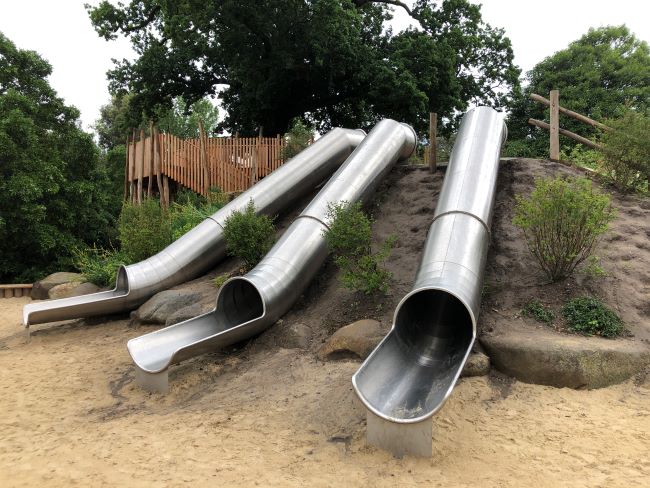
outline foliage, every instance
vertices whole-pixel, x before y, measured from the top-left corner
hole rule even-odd
[[[543,120],[548,112],[546,107],[529,99],[531,92],[547,97],[551,89],[557,89],[560,93],[560,105],[599,121],[620,116],[627,102],[640,111],[650,109],[650,49],[647,43],[638,39],[624,26],[608,26],[590,30],[579,39],[573,42],[565,49],[559,51],[540,62],[526,75],[527,87],[515,95],[508,123],[509,137],[513,140],[524,140],[533,148],[535,153],[548,155],[548,132],[529,125],[527,119],[532,118]],[[592,140],[596,134],[596,129],[567,117],[562,117],[562,127]],[[565,140],[572,146],[577,143],[572,140]]]
[[[160,0],[132,0],[124,4],[105,1],[88,8],[91,20],[100,37],[111,40],[123,35],[130,39],[138,56],[134,61],[118,60],[109,75],[112,93],[133,92],[132,111],[152,115],[160,107],[170,107],[174,98],[181,96],[190,103],[217,91],[227,115],[220,127],[244,135],[255,135],[261,126],[267,134],[285,133],[292,119],[307,114],[317,130],[322,132],[334,126],[367,128],[381,117],[390,117],[410,123],[419,131],[426,131],[429,111],[448,119],[465,110],[469,102],[503,106],[512,87],[518,84],[519,71],[514,65],[511,44],[502,29],[495,29],[483,22],[479,6],[464,0],[431,1],[417,0],[410,9],[400,2],[376,0],[317,0],[306,2],[263,1],[185,2],[164,2]],[[395,5],[408,11],[420,26],[397,34],[384,27]]]
[[[569,330],[588,335],[597,335],[605,337],[614,337],[622,334],[624,328],[624,324],[620,317],[613,311],[605,306],[599,299],[591,297],[582,297],[573,299],[566,303],[562,310],[562,314],[566,319]]]
[[[80,248],[73,250],[74,261],[76,266],[88,281],[103,287],[114,285],[116,283],[117,273],[120,266],[129,264],[129,259],[123,252],[112,249],[107,250],[93,246],[93,247]]]
[[[602,278],[608,276],[608,274],[602,266],[600,260],[598,256],[593,255],[588,257],[583,267],[583,272],[588,276],[592,278]]]
[[[535,158],[540,156],[535,147],[530,141],[519,139],[513,140],[508,140],[505,145],[503,149],[503,156],[507,157],[528,158]]]
[[[534,319],[540,322],[546,323],[548,324],[552,323],[555,318],[555,315],[552,310],[544,306],[539,300],[533,300],[527,304],[522,311],[523,315]]]
[[[324,234],[329,249],[334,255],[335,262],[342,272],[341,279],[344,285],[348,288],[369,294],[380,291],[386,293],[389,288],[389,284],[392,274],[387,270],[383,266],[397,240],[396,236],[390,236],[380,247],[379,252],[373,253],[371,244],[372,238],[371,226],[372,222],[364,213],[360,203],[350,204],[346,201],[338,204],[328,204],[327,219],[330,223],[329,229]]]
[[[627,109],[621,118],[607,121],[607,125],[615,130],[604,132],[601,139],[604,149],[604,159],[603,168],[607,176],[619,190],[628,191],[637,189],[650,179],[650,118],[638,111]]]
[[[159,252],[171,243],[172,237],[171,222],[165,211],[156,199],[146,199],[140,204],[136,204],[125,202],[120,215],[118,225],[121,250],[130,262],[136,262],[141,261]]]
[[[28,282],[50,272],[72,265],[71,249],[96,242],[101,245],[110,241],[115,214],[111,214],[113,200],[107,175],[92,137],[79,128],[79,110],[65,104],[48,83],[47,78],[51,73],[51,66],[35,52],[19,49],[0,32],[0,241],[2,248],[0,255],[0,282]]]
[[[241,258],[244,262],[244,270],[247,271],[253,268],[271,248],[275,240],[275,230],[272,219],[265,215],[257,215],[254,203],[251,198],[244,211],[235,211],[226,219],[224,227],[224,235],[226,242],[226,247],[229,255]]]
[[[172,240],[176,240],[189,231],[223,207],[222,203],[218,201],[211,203],[207,202],[199,203],[188,201],[181,203],[177,201],[172,204],[170,209],[171,231]]]
[[[230,273],[225,273],[218,275],[213,279],[213,283],[216,288],[221,288],[230,277]]]
[[[526,197],[518,195],[516,201],[514,224],[523,230],[529,249],[542,269],[552,281],[557,281],[565,278],[571,274],[575,267],[586,259],[592,254],[598,239],[608,228],[608,224],[614,217],[614,211],[611,206],[609,196],[594,190],[591,181],[583,178],[567,179],[558,177],[554,179],[538,179],[530,196]]]
[[[597,170],[603,165],[603,156],[601,152],[593,149],[587,149],[580,145],[572,146],[564,146],[560,153],[560,158],[564,161],[569,161],[579,167],[585,167],[590,169]]]
[[[299,118],[295,118],[292,122],[289,130],[285,136],[286,140],[286,145],[282,151],[282,156],[285,161],[295,156],[303,150],[308,147],[311,141],[314,136],[314,132]]]

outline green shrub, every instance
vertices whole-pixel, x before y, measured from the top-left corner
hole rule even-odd
[[[132,263],[141,261],[157,253],[171,243],[171,224],[167,212],[160,206],[158,201],[154,199],[146,199],[140,204],[124,203],[118,224],[119,236],[122,251]]]
[[[77,267],[87,280],[99,286],[105,287],[114,285],[116,283],[117,273],[120,266],[129,264],[129,260],[123,252],[115,250],[109,250],[93,247],[91,248],[78,248],[73,250],[74,262]]]
[[[631,191],[645,188],[650,177],[650,118],[633,110],[627,110],[621,119],[606,121],[613,130],[604,132],[601,139],[603,145],[604,159],[603,168],[606,175],[613,184],[621,191]]]
[[[396,236],[389,237],[381,246],[379,252],[373,253],[371,247],[372,235],[371,226],[372,222],[364,213],[360,203],[350,204],[346,202],[338,204],[328,204],[327,220],[331,222],[329,230],[324,233],[329,250],[333,253],[335,262],[341,270],[341,280],[345,287],[369,294],[379,291],[386,293],[389,288],[389,284],[392,274],[382,266],[397,241]]]
[[[605,337],[614,337],[620,335],[624,329],[624,324],[620,317],[613,311],[605,306],[601,301],[596,298],[590,297],[583,297],[573,299],[566,303],[562,310],[563,315],[567,321],[567,327],[572,331],[589,335],[599,335]]]
[[[560,154],[560,159],[570,162],[579,167],[585,167],[590,169],[597,170],[603,166],[604,159],[603,154],[599,151],[591,149],[586,149],[579,145],[571,147],[564,146]]]
[[[256,215],[255,206],[252,198],[243,212],[239,211],[234,212],[226,219],[224,227],[224,234],[228,254],[243,259],[244,263],[244,272],[252,269],[270,249],[275,241],[275,230],[272,219],[265,215]]]
[[[193,203],[189,202],[183,203],[173,203],[170,209],[170,216],[171,234],[172,240],[176,240],[199,224],[204,220],[212,215],[224,205],[216,199],[214,203],[207,203],[197,206]]]
[[[598,239],[608,228],[608,223],[614,219],[614,212],[608,196],[593,189],[591,181],[583,178],[575,178],[565,179],[558,177],[554,179],[537,179],[535,188],[529,197],[517,196],[513,223],[523,230],[528,247],[542,269],[552,281],[558,281],[570,275],[577,266],[592,254]]]
[[[552,323],[555,318],[553,311],[546,307],[538,300],[533,300],[526,305],[522,311],[523,315],[548,324]]]
[[[294,118],[288,131],[285,136],[286,140],[286,145],[282,150],[281,154],[283,159],[287,160],[295,156],[307,147],[308,147],[314,135],[313,130],[306,125],[300,118]]]
[[[524,158],[534,158],[540,156],[531,142],[527,141],[524,139],[518,139],[514,140],[508,140],[505,145],[503,149],[503,156],[507,157]]]
[[[221,288],[230,277],[230,273],[222,273],[224,274],[217,275],[212,281],[215,287],[219,289],[220,288]]]

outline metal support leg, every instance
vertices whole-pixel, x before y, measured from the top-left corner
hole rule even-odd
[[[135,369],[136,373],[135,376],[136,384],[147,391],[159,393],[168,393],[169,389],[168,371],[166,370],[159,373],[150,373],[143,370],[136,366]]]
[[[419,457],[432,457],[432,427],[433,423],[431,418],[415,423],[399,423],[387,421],[367,410],[367,442],[372,445],[390,452],[396,457],[400,458],[407,454]]]

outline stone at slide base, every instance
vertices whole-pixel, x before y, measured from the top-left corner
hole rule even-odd
[[[179,309],[168,316],[165,322],[165,326],[169,326],[192,318],[200,315],[203,313],[203,309],[199,303],[194,303]]]
[[[486,350],[493,365],[500,371],[524,382],[558,387],[581,388],[599,388],[622,382],[644,369],[650,362],[650,349],[642,343],[625,339],[609,339],[566,335],[540,329],[529,331],[510,331],[506,334],[481,337],[481,343]]]
[[[490,370],[490,361],[489,357],[484,354],[480,352],[475,352],[470,355],[461,373],[461,377],[483,376],[488,374]]]
[[[374,320],[368,319],[364,319],[345,326],[336,331],[323,345],[318,352],[319,359],[324,360],[338,354],[352,353],[362,359],[365,359],[381,340],[384,335],[381,330],[380,323]]]
[[[53,287],[49,290],[48,295],[49,299],[56,299],[65,298],[95,293],[100,291],[100,287],[90,282],[85,282],[71,281],[73,282],[64,283]]]
[[[76,282],[80,283],[86,281],[82,274],[69,272],[56,272],[34,283],[31,293],[31,299],[49,299],[49,291],[54,287],[65,283]]]
[[[156,294],[141,306],[140,306],[135,315],[136,319],[144,323],[150,323],[165,324],[168,318],[181,309],[197,302],[201,299],[201,294],[182,290],[167,290]]]

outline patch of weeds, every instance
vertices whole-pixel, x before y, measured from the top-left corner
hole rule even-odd
[[[222,273],[224,274],[217,275],[212,281],[212,282],[216,288],[220,289],[230,277],[230,273]]]
[[[604,337],[615,337],[621,335],[624,330],[624,324],[621,318],[613,311],[604,305],[599,299],[592,297],[581,297],[573,299],[566,303],[562,310],[562,314],[566,318],[568,329],[574,332],[589,335],[598,335]]]
[[[590,256],[586,261],[583,267],[583,272],[588,276],[592,278],[603,278],[608,276],[608,273],[602,268],[600,258],[597,256]]]
[[[523,308],[522,313],[524,316],[535,319],[539,322],[550,324],[554,321],[555,315],[553,311],[549,308],[544,306],[539,300],[534,300],[530,302]]]

